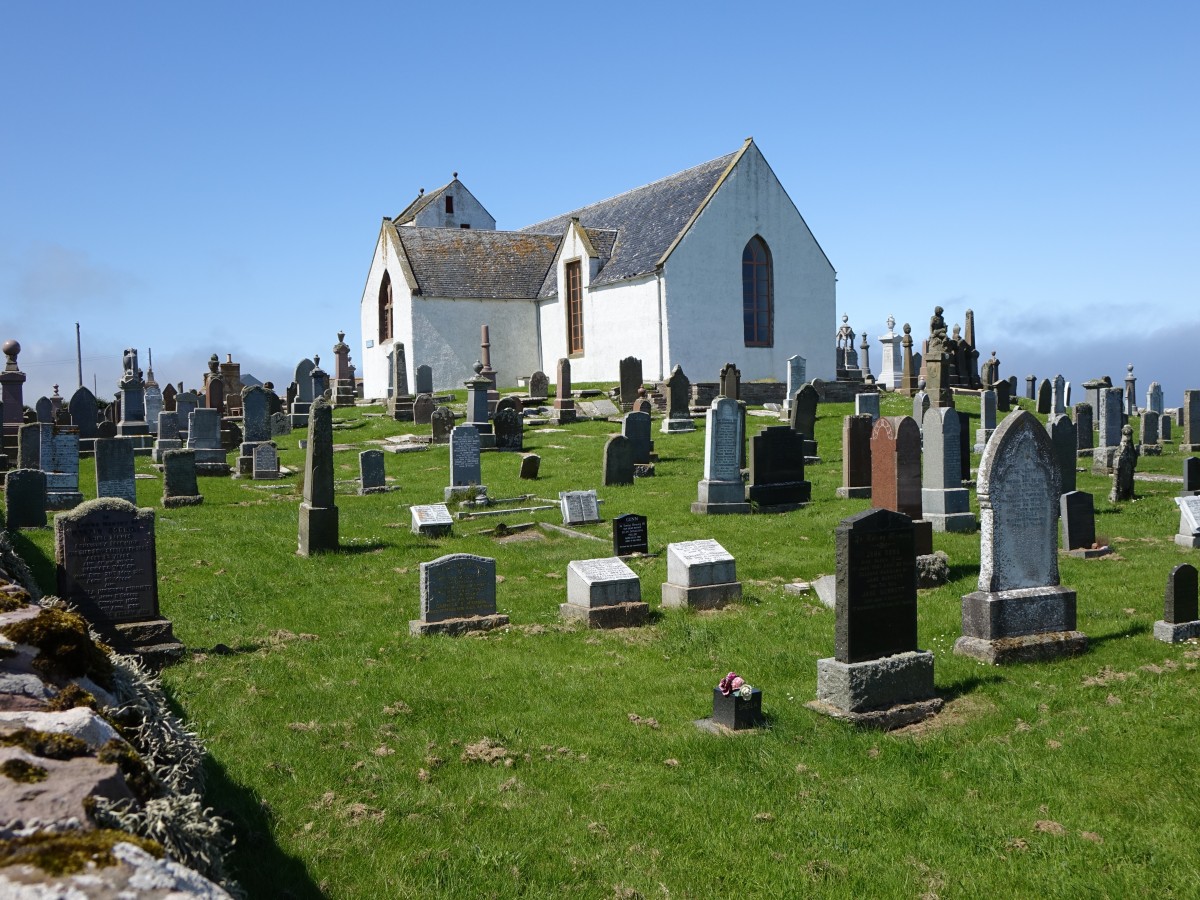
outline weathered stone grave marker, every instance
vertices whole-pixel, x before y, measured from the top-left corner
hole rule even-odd
[[[620,558],[608,558],[571,561],[568,566],[567,579],[567,602],[560,605],[560,614],[565,621],[583,623],[592,628],[636,627],[646,624],[650,607],[641,600],[640,579]]]
[[[667,549],[667,581],[661,585],[662,606],[667,608],[688,607],[699,609],[716,609],[742,600],[742,584],[737,580],[735,559],[720,543],[712,539],[670,543]]]
[[[458,635],[473,631],[484,631],[508,625],[509,616],[496,613],[496,567],[494,559],[468,554],[449,554],[432,561],[420,563],[420,619],[409,621],[411,635],[443,634]]]
[[[1162,642],[1174,643],[1187,641],[1200,636],[1200,615],[1198,599],[1198,586],[1197,569],[1189,564],[1181,564],[1174,567],[1168,577],[1164,598],[1164,612],[1163,619],[1155,622],[1153,628],[1154,637]]]

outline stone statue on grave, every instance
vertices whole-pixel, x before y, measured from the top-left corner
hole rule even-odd
[[[999,375],[998,369],[1000,361],[996,357],[996,351],[992,350],[990,359],[985,360],[982,368],[981,377],[982,382],[985,389],[993,389],[998,381]]]
[[[123,372],[120,384],[127,384],[141,381],[141,372],[138,367],[137,353],[136,349],[130,348],[126,348],[123,354]]]
[[[941,306],[935,306],[934,313],[930,320],[930,336],[928,342],[928,350],[931,357],[941,358],[946,353],[947,331],[945,320],[942,315],[944,311]]]
[[[1129,424],[1122,426],[1121,439],[1113,465],[1113,480],[1109,498],[1111,502],[1134,500],[1134,476],[1139,453],[1137,448],[1132,441],[1132,428]]]
[[[855,332],[848,324],[848,315],[843,313],[842,320],[842,325],[839,329],[836,336],[837,344],[838,349],[854,351]]]

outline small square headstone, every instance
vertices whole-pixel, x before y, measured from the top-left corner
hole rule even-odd
[[[631,513],[615,517],[612,521],[613,527],[613,536],[614,556],[620,557],[640,553],[644,554],[649,552],[648,539],[647,517]]]

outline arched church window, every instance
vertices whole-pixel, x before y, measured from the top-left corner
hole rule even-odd
[[[745,246],[742,259],[744,343],[747,347],[773,347],[773,308],[772,267],[770,251],[765,241],[756,234]]]
[[[385,271],[379,290],[378,309],[379,341],[382,342],[393,338],[393,298],[392,285],[389,273]]]

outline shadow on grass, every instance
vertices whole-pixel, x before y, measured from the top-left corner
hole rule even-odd
[[[385,542],[377,541],[348,545],[339,545],[337,553],[347,555],[352,555],[375,552],[384,549],[390,545]]]
[[[57,593],[57,579],[55,561],[51,558],[47,558],[37,546],[32,542],[20,531],[15,530],[8,532],[10,542],[17,553],[27,564],[38,586],[44,594],[52,595]]]
[[[1123,638],[1132,637],[1151,632],[1152,626],[1145,623],[1131,623],[1128,627],[1119,631],[1097,636],[1088,635],[1088,647],[1089,651],[1112,641]]]
[[[951,683],[938,689],[937,695],[948,702],[970,693],[985,685],[1004,681],[1005,679],[1000,673],[981,676],[974,676]]]
[[[978,564],[959,564],[948,564],[948,583],[954,583],[964,578],[973,577],[978,578],[979,568]]]
[[[304,900],[325,896],[314,882],[302,861],[285,853],[277,844],[273,835],[274,821],[269,807],[249,789],[233,781],[221,764],[206,754],[204,762],[204,781],[203,802],[219,816],[231,823],[234,846],[226,860],[228,872],[245,891],[248,898],[268,897],[283,900]],[[163,689],[172,712],[186,722],[185,714],[166,685]]]

